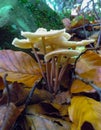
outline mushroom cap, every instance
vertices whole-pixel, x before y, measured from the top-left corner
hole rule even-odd
[[[52,37],[48,39],[46,39],[46,44],[50,45],[54,45],[57,44],[59,46],[63,45],[64,43],[68,41],[71,37],[72,36],[66,33],[64,33],[61,35],[56,37]]]
[[[26,49],[31,48],[32,48],[33,43],[28,40],[30,39],[21,39],[21,40],[17,38],[14,38],[13,43],[12,41],[12,45],[13,45],[17,47]]]
[[[96,40],[92,39],[79,41],[68,41],[64,35],[65,33],[57,37],[53,37],[46,39],[45,40],[46,53],[59,49],[67,48],[67,49],[71,47],[72,48],[74,48],[80,46],[85,46],[89,44],[94,42]],[[40,53],[43,53],[42,44],[42,43],[43,42],[39,41],[35,43],[34,46],[36,48],[38,48]],[[51,48],[49,49],[47,51],[47,48]]]
[[[54,50],[59,48],[59,46],[61,46],[60,49],[62,47],[61,44],[62,44],[71,38],[71,35],[67,33],[63,32],[65,33],[60,34],[62,35],[57,35],[47,38],[47,36],[44,40],[45,45],[46,49],[46,53],[47,53]],[[43,53],[42,41],[41,40],[37,42],[34,44],[34,47],[39,49],[40,51],[38,52]]]
[[[93,39],[87,39],[89,40],[76,41],[70,41],[64,42],[64,46],[72,47],[83,46],[90,45],[88,44],[92,43],[96,41]]]
[[[56,50],[49,53],[44,56],[45,61],[47,62],[54,56],[60,56],[58,55],[62,56],[60,55],[67,56],[69,58],[76,56],[77,56],[81,53],[79,51],[75,50],[61,49],[60,50]]]
[[[57,30],[52,30],[48,31],[44,28],[40,28],[35,31],[37,32],[25,32],[21,31],[21,35],[27,38],[31,39],[43,37],[47,37],[58,36],[65,32],[65,29]]]

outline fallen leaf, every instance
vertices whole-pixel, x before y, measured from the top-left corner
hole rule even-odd
[[[2,78],[0,76],[0,89],[1,91],[4,87],[4,84]]]
[[[93,130],[101,130],[101,122],[100,124],[101,120],[101,103],[96,101],[92,99],[87,97],[77,96],[75,97],[73,97],[71,101],[71,106],[70,104],[68,111],[69,109],[69,116],[72,122],[72,126],[71,130],[81,130],[81,127],[83,127],[85,122],[88,122],[92,127],[93,128],[95,129]],[[87,128],[86,130],[88,130]]]
[[[30,91],[30,89],[26,89],[26,86],[24,84],[15,82],[13,83],[12,83],[8,85],[10,97],[10,102],[13,102],[15,104],[23,103],[26,99]],[[2,95],[2,97],[0,99],[0,105],[6,104],[8,100],[8,93],[6,88],[4,88]]]
[[[15,83],[12,83],[8,85],[10,98],[10,102],[13,102],[15,104],[20,105],[25,103],[27,99],[27,97],[28,97],[31,90],[30,88],[25,85],[21,83],[13,82]],[[53,98],[52,93],[51,95],[48,91],[44,90],[40,90],[36,88],[33,94],[31,100],[30,98],[30,103],[38,103],[45,100],[46,101],[51,101]],[[4,88],[2,95],[2,97],[0,99],[0,105],[6,104],[8,100],[8,93],[6,88]]]
[[[76,73],[81,77],[87,80],[95,82],[93,83],[99,87],[101,87],[101,75],[100,77],[101,73],[101,56],[98,54],[92,51],[88,51],[82,55],[76,65]],[[90,85],[86,84],[81,81],[76,79],[76,81],[75,79],[71,87],[71,91],[72,93],[85,92],[89,92],[94,90]]]
[[[80,15],[76,17],[71,21],[71,28],[75,28],[81,26],[85,25],[83,24],[88,24],[90,22],[88,20],[83,17],[85,16]]]
[[[96,68],[101,67],[101,56],[93,51],[88,51],[82,55],[76,65],[76,72],[79,74],[89,71],[92,69]]]
[[[33,116],[28,115],[26,116],[27,122],[27,124],[30,126],[28,127],[32,129],[30,130],[58,130],[56,129],[61,130],[71,130],[71,123],[69,122],[57,119],[54,118],[54,119],[49,118],[51,119],[48,118],[47,120],[47,118],[43,116],[31,115]]]
[[[6,50],[1,50],[0,53],[0,76],[2,76],[3,77],[6,72],[8,74],[7,79],[8,81],[12,81],[12,82],[16,81],[20,83],[23,83],[28,86],[31,87],[33,86],[35,82],[40,80],[42,76],[39,68],[38,65],[32,57],[27,54],[23,52],[18,51]]]
[[[7,130],[11,129],[13,125],[17,119],[19,115],[20,115],[24,108],[25,107],[21,107],[21,109],[19,106],[19,108],[14,105],[15,104],[11,103],[8,105],[4,105],[0,106],[0,130]]]
[[[87,80],[92,81],[93,81],[96,86],[101,88],[101,67],[97,67],[99,68],[92,69],[86,72],[79,75],[81,77]],[[71,92],[74,93],[85,92],[89,92],[94,90],[95,89],[88,84],[86,84],[81,81],[77,79],[75,80],[74,81],[71,87]]]
[[[65,91],[67,92],[62,92],[56,95],[53,101],[55,103],[60,104],[69,103],[71,99],[71,95],[69,91]]]
[[[55,109],[56,108],[59,112],[61,116],[62,117],[64,118],[62,119],[69,121],[68,114],[68,105],[66,104],[61,105],[56,103],[52,103],[52,107],[53,105]]]

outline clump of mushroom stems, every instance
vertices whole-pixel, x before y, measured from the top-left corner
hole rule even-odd
[[[32,48],[34,54],[36,58],[40,68],[43,78],[45,81],[46,85],[46,89],[50,91],[52,93],[57,94],[60,89],[58,88],[60,87],[62,78],[66,69],[68,65],[74,63],[75,60],[75,56],[77,56],[81,53],[75,49],[78,46],[85,46],[95,41],[94,40],[94,39],[87,40],[83,40],[79,42],[75,41],[67,41],[70,39],[71,35],[67,33],[66,33],[64,29],[58,30],[53,30],[47,31],[47,30],[43,28],[39,28],[36,32],[21,32],[21,35],[25,37],[27,39],[21,39],[15,38],[12,43],[15,46],[21,48],[26,48],[24,49]],[[44,57],[43,63],[42,64],[41,60],[39,57],[39,53],[43,55]],[[63,58],[66,56],[65,62],[63,62]],[[45,72],[43,69],[43,65],[44,63],[45,68]],[[39,49],[38,53],[35,48]],[[72,61],[73,59],[74,61]],[[72,49],[69,49],[70,48]]]
[[[46,62],[45,63],[46,70],[44,74],[44,72],[42,68],[42,64],[38,55],[35,49],[33,49],[33,51],[37,60],[38,63],[41,70],[42,75],[47,85],[46,89],[49,90],[49,91],[54,93],[55,95],[58,91],[61,83],[61,80],[66,69],[68,65],[70,59],[68,59],[66,63],[62,66],[60,67],[58,63],[58,57],[54,56],[53,56],[51,60]]]

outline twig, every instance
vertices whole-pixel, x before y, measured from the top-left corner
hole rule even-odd
[[[10,101],[10,92],[7,81],[6,82],[6,77],[9,75],[6,73],[3,78],[3,82],[5,87],[7,90],[7,105],[9,105]]]
[[[89,85],[95,89],[99,95],[100,99],[101,102],[101,88],[100,88],[96,85],[93,83],[93,81],[88,80],[81,77],[77,75],[75,75],[75,78],[79,80],[88,85]]]
[[[83,29],[85,26],[85,28],[91,26],[92,27],[96,26],[100,26],[100,23],[95,24],[91,24],[87,23],[89,24],[85,24],[81,26],[74,28],[68,31],[69,32],[74,32],[79,29]]]
[[[101,44],[101,29],[98,36],[98,38],[97,42],[96,47],[99,47]]]
[[[93,4],[93,9],[95,14],[97,18],[97,20],[101,18],[99,17],[97,12],[96,12],[94,0],[92,0]]]
[[[38,82],[36,82],[32,88],[27,98],[25,103],[25,107],[27,107],[29,104],[32,98],[34,92],[38,85],[40,81]]]

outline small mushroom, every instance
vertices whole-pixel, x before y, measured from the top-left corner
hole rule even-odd
[[[54,50],[67,48],[67,49],[69,48],[73,48],[73,49],[77,47],[78,46],[85,46],[89,44],[94,42],[96,40],[92,39],[79,41],[68,41],[68,40],[70,37],[68,34],[64,33],[61,35],[56,37],[52,37],[48,39],[45,39],[45,40],[46,54],[47,52],[48,54],[49,50],[47,50],[47,45],[49,49],[49,45],[51,49],[50,49],[50,53],[53,49],[54,52]],[[34,47],[39,49],[40,51],[38,52],[43,53],[42,44],[40,43],[41,41],[40,42],[36,42],[34,45]]]
[[[12,41],[12,45],[13,45],[17,47],[26,49],[31,48],[32,48],[33,43],[28,40],[30,39],[21,39],[21,40],[17,38],[14,38],[13,43]]]
[[[52,30],[48,31],[44,28],[40,28],[35,31],[37,32],[25,32],[21,31],[21,35],[25,37],[27,39],[20,39],[22,40],[15,38],[12,43],[12,44],[17,47],[22,48],[33,48],[35,43],[36,45],[37,43],[40,44],[41,47],[44,53],[46,53],[47,49],[48,48],[52,48],[48,46],[47,48],[45,44],[46,40],[45,42],[46,39],[51,39],[51,37],[58,37],[63,34],[64,34],[65,30],[66,29],[56,30]]]
[[[51,58],[52,60],[52,57],[57,56],[59,57],[59,54],[61,57],[61,55],[65,56],[69,58],[72,57],[77,56],[81,53],[79,51],[75,50],[61,49],[60,50],[56,50],[51,52],[47,54],[46,54],[44,58],[47,63]]]
[[[63,32],[65,33],[63,33],[60,35],[55,35],[49,38],[46,37],[44,40],[46,49],[46,55],[47,53],[59,48],[59,45],[63,44],[61,43],[65,41],[66,43],[68,39],[69,40],[71,37],[71,35],[67,33]],[[41,42],[43,41],[38,41],[40,42],[36,42],[34,45],[34,47],[39,49],[41,51],[38,51],[42,54],[43,54],[43,50],[42,43]]]
[[[21,31],[21,35],[27,38],[31,39],[43,37],[49,37],[58,36],[65,32],[65,29],[57,30],[52,30],[48,31],[44,28],[40,28],[35,31],[37,32],[25,32]]]
[[[62,48],[66,47],[67,48],[72,47],[70,48],[80,46],[85,46],[89,44],[94,42],[96,40],[92,39],[88,40],[76,41],[67,41],[65,37],[63,36],[58,37],[49,39],[46,40],[46,45],[51,45],[49,46],[53,45],[57,48],[55,49]]]

